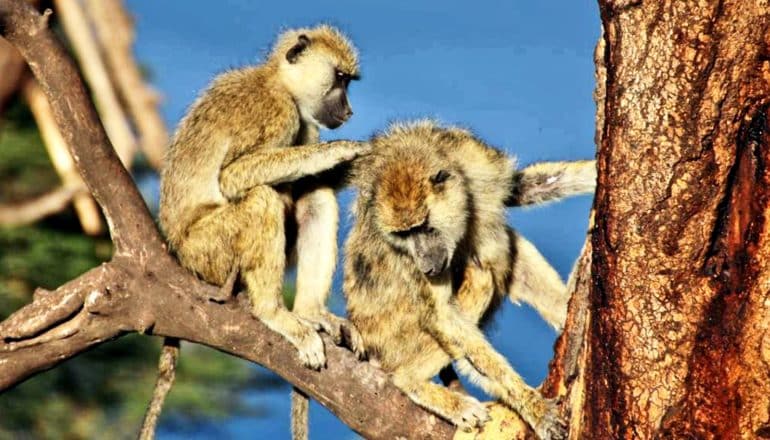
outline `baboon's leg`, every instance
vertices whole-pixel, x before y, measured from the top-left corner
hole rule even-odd
[[[465,268],[463,279],[455,296],[455,300],[461,312],[473,322],[478,322],[490,306],[490,304],[495,294],[495,284],[490,272],[484,273],[484,276],[477,276],[487,269],[481,269],[476,262],[470,261]]]
[[[288,311],[285,307],[282,295],[284,275],[286,265],[284,220],[284,205],[278,193],[269,187],[260,186],[251,190],[245,198],[233,206],[234,216],[241,219],[242,228],[234,243],[234,249],[240,257],[240,268],[241,278],[247,289],[252,307],[252,313],[270,328],[286,337],[299,351],[300,358],[306,366],[317,369],[321,368],[325,363],[324,346],[315,326]]]
[[[335,195],[332,189],[327,187],[321,187],[303,195],[296,201],[295,210],[298,229],[297,236],[297,289],[294,310],[309,315],[317,314],[326,309],[326,303],[331,289],[333,276],[336,264],[337,254],[338,207]]]
[[[516,249],[511,283],[508,290],[510,299],[515,302],[523,301],[529,304],[551,325],[559,331],[563,328],[566,316],[569,297],[566,286],[556,271],[537,249],[534,245],[512,230],[509,230],[512,242]]]
[[[286,337],[299,351],[300,358],[305,365],[317,369],[325,364],[323,343],[314,326],[289,312],[283,304],[282,291],[286,261],[285,250],[284,214],[285,207],[278,192],[267,186],[259,186],[254,188],[240,201],[218,207],[201,218],[188,229],[188,235],[176,252],[183,264],[197,273],[207,281],[219,285],[225,284],[234,266],[238,268],[241,281],[245,284],[252,307],[252,313],[272,330]]]
[[[393,373],[393,383],[411,398],[414,402],[444,418],[461,428],[467,430],[481,425],[489,419],[486,407],[480,402],[471,396],[453,391],[445,387],[432,382],[431,378],[437,374],[451,360],[445,353],[437,351],[431,356],[423,356],[409,364],[399,366]]]
[[[306,320],[319,324],[338,345],[342,342],[344,333],[347,345],[361,358],[364,354],[362,339],[355,328],[346,320],[331,314],[327,309],[326,303],[330,294],[337,257],[338,206],[334,192],[331,187],[319,187],[304,194],[296,201],[295,208],[297,228],[297,288],[293,311]]]

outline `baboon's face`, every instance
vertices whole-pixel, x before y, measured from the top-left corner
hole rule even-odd
[[[467,228],[468,197],[463,175],[448,161],[433,157],[422,158],[418,156],[392,161],[384,166],[374,200],[375,216],[382,234],[392,246],[410,255],[419,269],[428,277],[436,277],[444,274],[451,262],[455,249],[464,236]]]
[[[313,43],[310,38],[305,35],[300,35],[296,43],[286,54],[286,63],[284,70],[289,88],[297,103],[304,119],[311,120],[321,126],[332,129],[339,127],[349,119],[353,113],[347,97],[348,89],[351,80],[357,79],[357,74],[353,72],[347,72],[340,66],[339,57],[329,48],[325,47],[319,42]]]

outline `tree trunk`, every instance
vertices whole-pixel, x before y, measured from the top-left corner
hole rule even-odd
[[[557,345],[557,354],[545,389],[551,394],[566,395],[571,407],[572,438],[770,438],[770,301],[769,232],[765,219],[770,201],[770,139],[767,116],[770,99],[770,5],[767,1],[747,0],[686,2],[674,0],[623,2],[599,0],[604,34],[597,51],[597,132],[599,183],[595,201],[596,222],[590,241],[593,248],[590,282],[573,298],[567,330]]]

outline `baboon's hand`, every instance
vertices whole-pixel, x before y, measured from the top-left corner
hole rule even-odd
[[[482,403],[470,396],[462,395],[460,403],[456,413],[451,415],[450,421],[459,428],[469,433],[472,429],[483,426],[490,418],[487,407]]]
[[[318,332],[322,328],[316,323],[300,318],[298,319],[304,329],[298,338],[288,338],[297,349],[300,360],[304,366],[315,370],[319,370],[326,366],[326,360],[324,344]]]
[[[549,399],[545,401],[547,404],[545,412],[533,428],[538,436],[543,440],[566,440],[568,436],[567,422],[561,418],[559,411],[558,403],[558,399]]]
[[[363,340],[360,334],[352,323],[325,310],[307,312],[297,311],[298,315],[304,319],[317,325],[320,329],[329,334],[336,345],[345,345],[353,351],[357,356],[361,360],[365,358],[365,354]]]
[[[354,352],[359,360],[365,360],[367,357],[363,338],[355,326],[349,320],[345,320],[341,328],[343,336],[343,342],[350,350]]]
[[[345,162],[351,161],[359,157],[365,156],[372,151],[372,147],[371,143],[367,142],[361,142],[339,141],[339,145],[341,149],[341,160]]]

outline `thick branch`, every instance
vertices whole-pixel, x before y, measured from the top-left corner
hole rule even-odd
[[[10,387],[39,371],[47,369],[100,343],[133,330],[159,336],[169,336],[203,344],[260,364],[274,371],[334,412],[350,427],[368,438],[450,438],[455,430],[452,426],[418,407],[392,385],[384,373],[367,363],[358,362],[352,353],[335,345],[326,337],[328,368],[318,372],[306,368],[298,361],[295,349],[280,336],[270,331],[250,314],[244,300],[221,305],[201,298],[217,293],[216,289],[201,283],[185,273],[178,273],[171,262],[143,270],[127,259],[117,259],[91,271],[54,291],[40,296],[37,300],[10,317],[0,328],[0,390]],[[20,333],[18,323],[36,323]]]

